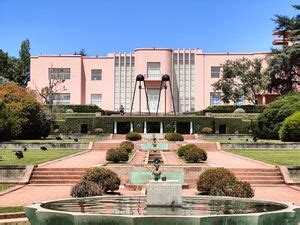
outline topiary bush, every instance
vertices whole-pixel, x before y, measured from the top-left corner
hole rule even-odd
[[[188,162],[194,163],[198,163],[200,161],[206,161],[207,159],[207,154],[205,150],[201,149],[200,148],[196,146],[196,147],[189,148],[185,151],[184,155],[184,159]]]
[[[245,110],[241,108],[236,108],[238,109],[235,109],[233,113],[236,114],[241,114],[245,113]]]
[[[247,182],[238,181],[224,178],[218,181],[213,185],[209,194],[215,196],[226,196],[244,198],[250,198],[254,197],[254,192],[249,183]]]
[[[282,125],[279,131],[280,140],[285,141],[290,141],[299,142],[300,140],[300,111],[297,111],[297,112],[286,118],[282,124]]]
[[[169,141],[183,141],[184,139],[182,134],[178,133],[168,133],[165,135],[165,139]]]
[[[82,183],[82,181],[86,182],[87,181],[92,182],[98,184],[103,192],[119,190],[120,180],[116,173],[109,169],[101,167],[95,167],[93,168],[89,168],[84,174],[81,180]]]
[[[129,132],[126,136],[126,140],[135,141],[141,140],[142,138],[142,137],[139,133],[135,132]]]
[[[191,148],[195,148],[198,147],[194,144],[188,144],[181,146],[177,151],[177,153],[179,157],[183,157],[186,151]]]
[[[247,113],[262,113],[266,106],[264,105],[221,105],[217,106],[210,106],[203,110],[203,114],[206,115],[204,114],[208,112],[213,113],[233,113],[235,109],[240,108],[242,108]]]
[[[85,180],[82,180],[81,182],[72,187],[71,192],[71,196],[74,197],[86,197],[97,196],[101,196],[103,192],[101,186],[97,183]]]
[[[129,153],[131,153],[134,148],[134,144],[130,141],[124,141],[120,144],[120,148],[124,149]]]
[[[212,134],[213,133],[213,129],[209,127],[204,127],[201,131],[201,133],[206,134]]]
[[[75,112],[71,109],[67,109],[66,112],[67,113],[73,113]]]
[[[197,190],[200,192],[209,194],[210,193],[212,188],[215,183],[223,179],[229,180],[236,181],[236,177],[235,176],[230,170],[223,168],[213,168],[207,170],[200,175],[197,182]]]
[[[96,136],[97,135],[103,134],[103,129],[101,128],[95,128],[94,133],[95,131]]]
[[[111,161],[115,163],[117,163],[123,161],[128,161],[129,157],[127,150],[122,148],[111,148],[113,149],[109,149],[106,154],[106,159],[107,161]]]
[[[283,96],[279,98],[275,101],[268,105],[261,115],[260,113],[256,123],[251,124],[253,125],[252,129],[255,135],[260,138],[269,139],[279,139],[279,130],[283,121],[288,117],[294,113],[300,110],[300,93],[294,93],[292,94],[288,94]]]

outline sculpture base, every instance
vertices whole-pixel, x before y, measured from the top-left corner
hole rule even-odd
[[[168,181],[150,181],[147,185],[147,206],[162,206],[166,207],[181,206],[182,204],[182,184],[178,181],[174,180],[170,180]]]

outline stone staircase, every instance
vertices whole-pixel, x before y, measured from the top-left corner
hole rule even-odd
[[[33,171],[30,181],[31,184],[76,184],[81,178],[86,169],[87,168],[43,168],[36,167]]]
[[[281,173],[279,168],[268,168],[264,169],[254,168],[232,168],[234,169],[230,169],[236,176],[239,180],[249,182],[251,185],[256,186],[272,186],[281,185],[285,184],[284,179]]]
[[[157,158],[160,159],[160,164],[163,164],[163,159],[160,151],[150,151],[149,154],[148,158],[148,162],[146,163],[151,164],[153,164],[155,159]]]

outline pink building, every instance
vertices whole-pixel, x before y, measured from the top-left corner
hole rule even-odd
[[[200,49],[188,50],[177,50],[166,48],[139,48],[130,53],[110,53],[106,56],[55,55],[43,55],[31,57],[31,78],[28,86],[36,90],[48,86],[49,79],[61,79],[65,80],[58,89],[54,102],[56,104],[94,104],[108,110],[118,110],[121,104],[124,106],[126,113],[130,111],[136,77],[139,74],[143,74],[145,78],[145,82],[148,95],[150,112],[156,112],[160,87],[161,76],[167,74],[170,76],[173,92],[175,104],[175,108],[177,112],[197,111],[202,110],[211,105],[217,105],[222,104],[220,100],[221,92],[214,92],[211,84],[217,81],[220,75],[220,65],[229,59],[236,59],[245,57],[250,59],[259,58],[265,58],[266,53],[203,53]],[[173,112],[173,110],[169,84],[167,90],[167,112]],[[146,113],[147,107],[145,93],[142,89],[142,111]],[[134,113],[139,110],[138,103],[139,99],[137,90],[133,107]],[[164,91],[162,91],[159,111],[164,112]],[[238,104],[242,104],[246,103],[243,99],[239,99]]]

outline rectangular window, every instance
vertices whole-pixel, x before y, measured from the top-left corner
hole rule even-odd
[[[211,78],[219,78],[220,77],[220,73],[221,67],[219,66],[212,66],[211,69]]]
[[[221,105],[221,92],[210,92],[210,105],[212,106],[217,105]]]
[[[236,98],[235,105],[244,105],[244,102],[245,100],[243,96]]]
[[[102,80],[102,70],[100,69],[92,69],[91,72],[91,80]]]
[[[54,93],[53,96],[53,104],[56,105],[69,105],[70,103],[70,93]]]
[[[63,80],[70,79],[70,68],[49,68],[48,70],[48,74],[50,79]]]
[[[160,70],[160,62],[148,62],[147,65],[147,70],[148,78],[160,78],[161,75]]]
[[[91,94],[91,104],[93,105],[97,105],[95,106],[101,107],[102,103],[102,95],[100,94]]]

